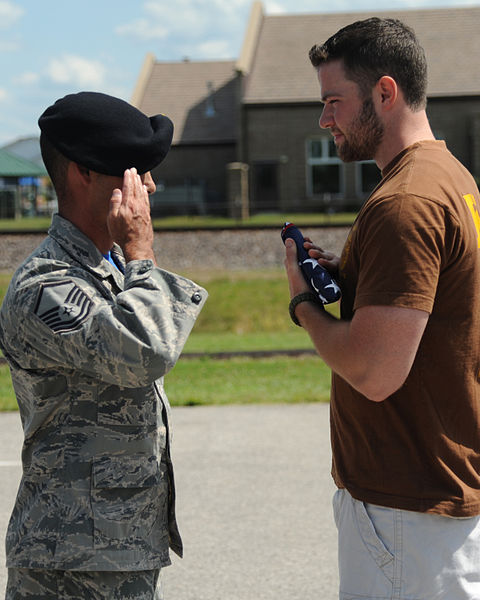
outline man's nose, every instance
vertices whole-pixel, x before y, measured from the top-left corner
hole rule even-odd
[[[156,186],[150,172],[146,172],[143,176],[143,182],[147,189],[147,191],[150,195],[156,191]]]
[[[333,114],[332,109],[328,106],[330,105],[325,105],[322,111],[319,121],[319,125],[321,129],[331,128],[334,122],[333,118]]]

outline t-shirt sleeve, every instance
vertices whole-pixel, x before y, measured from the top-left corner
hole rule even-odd
[[[418,309],[431,313],[433,306],[439,275],[446,256],[445,242],[448,217],[443,206],[431,200],[409,195],[397,195],[376,202],[366,210],[361,227],[359,227],[358,249],[360,262],[359,275],[354,309],[372,305],[384,305]]]

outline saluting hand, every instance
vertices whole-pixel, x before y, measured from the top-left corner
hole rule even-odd
[[[153,232],[150,214],[150,206],[147,188],[143,183],[135,168],[125,170],[122,189],[114,188],[110,202],[110,209],[107,219],[107,223],[111,237],[121,247],[127,262],[139,259],[150,259],[155,262],[153,250]]]

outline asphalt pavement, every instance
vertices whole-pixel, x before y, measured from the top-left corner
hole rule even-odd
[[[182,561],[173,555],[172,565],[162,571],[165,600],[336,600],[338,581],[336,566],[336,535],[331,506],[334,485],[330,477],[330,451],[328,425],[328,404],[305,404],[301,405],[260,405],[173,408],[174,437],[173,454],[177,485],[178,518],[186,553]],[[5,531],[14,501],[21,471],[20,459],[22,432],[18,413],[0,414],[0,566],[0,598],[4,597],[6,578],[4,543]]]

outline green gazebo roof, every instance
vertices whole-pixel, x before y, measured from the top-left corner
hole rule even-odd
[[[5,150],[0,148],[0,177],[40,177],[48,175],[45,169],[29,161],[19,157]]]

